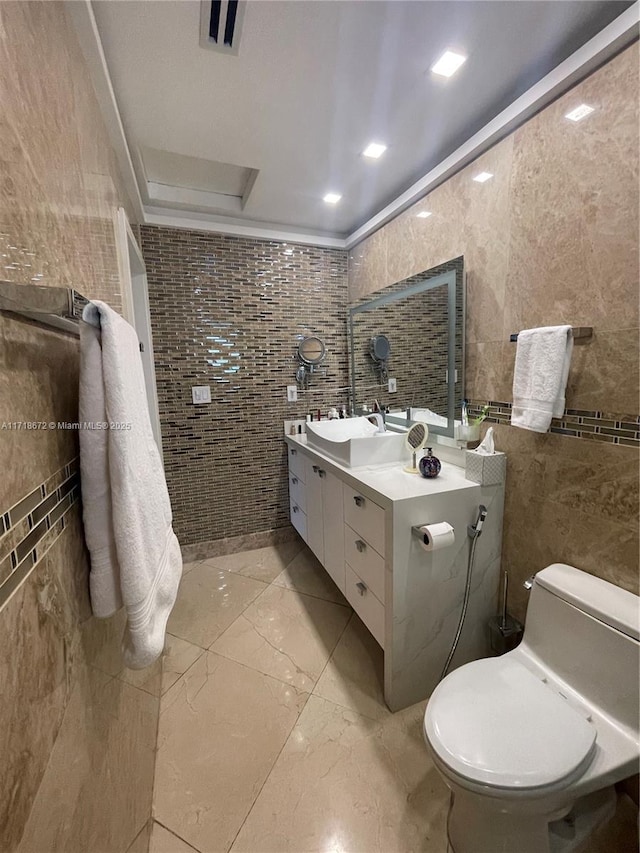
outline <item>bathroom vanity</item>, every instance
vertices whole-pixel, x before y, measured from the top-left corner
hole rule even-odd
[[[403,471],[410,454],[398,461],[349,468],[308,445],[306,435],[286,436],[291,521],[384,651],[384,687],[386,703],[395,711],[427,697],[438,682],[454,638],[463,602],[469,550],[467,526],[475,521],[480,503],[487,507],[488,515],[477,545],[468,612],[452,668],[490,653],[488,622],[495,615],[500,572],[504,485],[482,486],[465,478],[463,451],[434,445],[435,453],[443,459],[441,475],[431,480]],[[455,544],[427,552],[412,527],[445,521],[454,527]]]

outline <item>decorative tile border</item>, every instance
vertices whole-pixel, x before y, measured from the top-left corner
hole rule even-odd
[[[66,512],[80,499],[79,461],[76,457],[26,496],[0,515],[0,609],[47,552],[64,529]]]
[[[552,420],[550,432],[573,437],[635,447],[640,447],[640,416],[636,415],[573,409],[566,409],[562,418]],[[489,406],[486,422],[510,425],[512,404],[508,402],[471,400],[469,404],[469,414],[471,418],[479,416],[484,406]]]

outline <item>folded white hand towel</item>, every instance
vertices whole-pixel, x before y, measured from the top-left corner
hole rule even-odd
[[[131,326],[106,304],[95,301],[85,307],[81,329],[80,422],[108,422],[110,429],[80,429],[81,472],[85,534],[91,557],[90,591],[93,611],[98,616],[108,616],[124,603],[127,611],[127,625],[123,646],[125,665],[135,669],[149,666],[162,652],[167,621],[175,600],[182,571],[180,546],[172,528],[172,512],[160,455],[152,433],[137,335]]]
[[[573,339],[571,325],[522,330],[518,335],[513,387],[513,405],[511,419],[512,425],[538,432],[547,432],[553,417],[562,417],[565,405],[565,393],[573,347]]]

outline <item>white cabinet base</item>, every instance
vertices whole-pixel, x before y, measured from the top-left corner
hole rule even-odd
[[[467,526],[475,521],[480,503],[489,510],[477,547],[468,612],[452,668],[490,654],[488,623],[496,613],[500,570],[504,485],[482,486],[465,479],[462,467],[445,461],[440,476],[433,481],[404,472],[401,465],[392,470],[346,469],[307,447],[304,440],[287,436],[292,523],[303,537],[384,651],[384,695],[389,708],[395,712],[429,696],[438,682],[454,638],[463,601],[469,550]],[[412,533],[412,526],[448,521],[454,529],[455,543],[438,551],[426,552]]]
[[[355,573],[348,563],[345,567],[346,577],[346,584],[345,595],[350,604],[369,630],[380,646],[384,649],[384,607],[363,580]]]

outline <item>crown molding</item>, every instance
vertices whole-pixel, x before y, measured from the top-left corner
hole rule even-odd
[[[295,243],[337,249],[346,249],[346,241],[343,237],[333,236],[329,234],[319,234],[251,220],[245,220],[241,222],[231,221],[222,217],[218,220],[205,214],[200,219],[196,214],[182,215],[175,211],[170,212],[146,207],[144,224],[220,233],[235,236]]]

